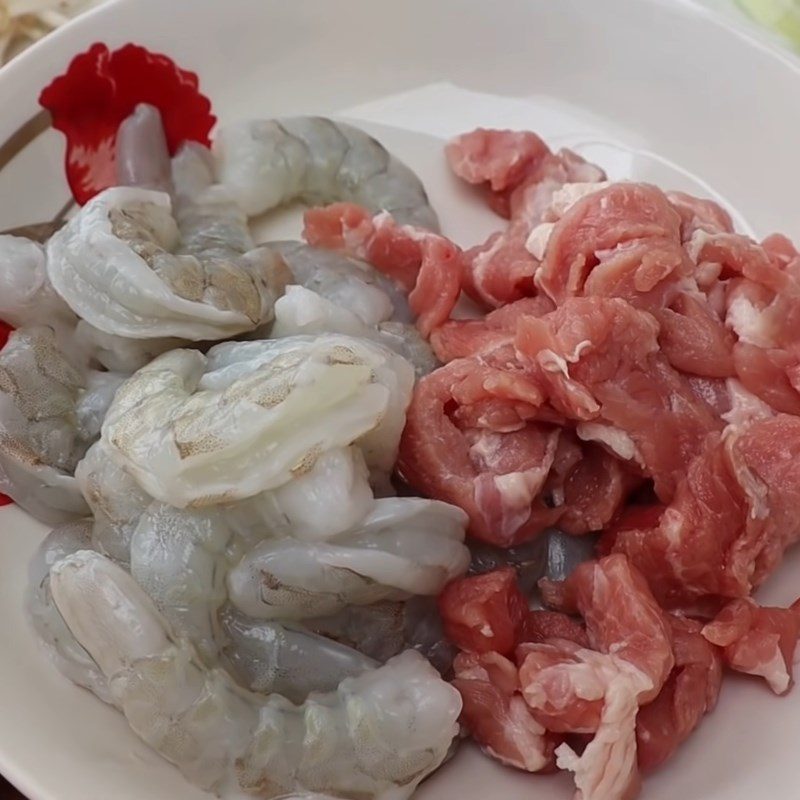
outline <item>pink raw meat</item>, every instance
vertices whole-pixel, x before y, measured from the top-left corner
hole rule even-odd
[[[782,694],[788,691],[793,682],[793,661],[800,631],[800,600],[790,608],[761,607],[750,598],[743,598],[732,601],[721,610],[714,620],[703,628],[703,636],[710,642],[723,648],[724,663],[730,668],[739,672],[763,677],[775,694]]]
[[[659,350],[657,339],[658,324],[650,314],[637,310],[621,298],[567,298],[557,310],[541,318],[525,317],[518,322],[516,341],[518,351],[528,361],[548,400],[559,412],[581,424],[577,430],[581,437],[597,440],[655,481],[656,491],[661,499],[670,500],[690,461],[700,450],[707,435],[723,427],[713,410],[698,398],[685,378],[671,367]]]
[[[505,655],[512,653],[520,638],[529,613],[527,599],[518,588],[516,571],[510,566],[483,574],[457,579],[448,584],[439,596],[438,603],[446,638],[463,651],[478,653],[496,652]]]
[[[633,489],[641,483],[641,477],[627,468],[625,464],[598,445],[583,442],[579,460],[566,476],[561,484],[561,491],[563,498],[563,511],[558,524],[559,528],[569,534],[578,535],[601,530],[611,521]],[[545,491],[552,493],[552,484],[548,483]],[[556,469],[551,469],[552,478]],[[562,434],[562,441],[567,436]]]
[[[548,298],[541,296],[523,298],[495,310],[478,320],[449,320],[432,332],[430,342],[439,360],[445,363],[454,359],[476,355],[501,344],[511,342],[519,319],[528,315],[539,317],[554,310],[555,306]]]
[[[723,378],[735,375],[733,350],[736,338],[725,326],[723,321],[709,305],[703,295],[684,292],[676,297],[669,308],[655,309],[653,313],[660,325],[658,339],[662,352],[673,367],[682,372],[710,378]]]
[[[658,695],[674,664],[671,626],[667,615],[660,609],[642,577],[624,557],[611,556],[581,565],[565,583],[561,596],[568,609],[578,610],[584,616],[589,640],[596,650],[588,650],[566,640],[553,640],[540,644],[521,644],[517,652],[522,693],[537,720],[548,730],[569,733],[594,734],[580,757],[565,744],[556,749],[558,766],[574,771],[578,798],[604,798],[633,797],[638,790],[635,725],[638,708]]]
[[[648,184],[616,183],[580,199],[571,206],[556,224],[550,236],[542,265],[536,276],[537,285],[559,306],[568,297],[587,295],[623,298],[642,308],[658,308],[669,304],[683,281],[693,272],[694,267],[681,246],[681,218],[660,190]]]
[[[550,150],[541,138],[533,132],[524,131],[496,130],[480,128],[456,137],[445,146],[445,154],[452,170],[461,179],[472,184],[488,184],[494,193],[516,188],[524,178],[531,166],[549,154]]]
[[[701,633],[702,624],[693,620],[670,615],[671,622],[675,667],[657,697],[639,710],[636,723],[638,765],[644,772],[663,764],[688,737],[700,722],[703,716],[713,710],[717,700],[722,679],[720,650],[706,640]]]
[[[452,682],[461,695],[463,704],[461,720],[473,737],[489,755],[505,764],[531,772],[547,770],[553,767],[553,752],[557,739],[535,720],[520,693],[517,669],[513,663],[498,653],[490,652],[485,654],[459,653],[454,662],[455,677]]]
[[[337,203],[326,207],[307,210],[304,217],[304,237],[312,245],[338,251],[368,262],[409,291],[409,306],[417,316],[417,326],[424,337],[429,336],[432,330],[449,318],[460,294],[463,266],[463,254],[453,243],[443,237],[420,228],[404,225],[399,227],[386,212],[372,217],[367,210],[351,203]]]
[[[464,423],[492,425],[492,415],[487,412],[514,410],[513,397],[524,408],[533,409],[541,396],[535,386],[524,377],[494,369],[472,359],[459,359],[422,378],[417,385],[407,413],[407,423],[401,440],[398,469],[407,482],[422,494],[456,504],[469,514],[471,536],[505,546],[533,537],[557,521],[561,511],[546,507],[538,497],[552,463],[559,434],[552,426],[526,423],[516,412],[512,431],[464,427]]]
[[[770,575],[780,561],[787,546],[800,539],[800,458],[800,418],[779,414],[773,418],[755,421],[739,430],[733,425],[722,439],[710,436],[701,454],[690,465],[669,506],[646,510],[633,509],[618,522],[617,529],[607,534],[615,551],[626,554],[647,578],[654,593],[668,607],[693,607],[697,603],[719,603],[720,599],[746,597]]]
[[[472,183],[485,182],[492,186],[488,204],[502,215],[511,218],[505,231],[493,234],[486,242],[467,251],[464,289],[473,299],[490,307],[497,307],[537,293],[532,279],[539,263],[525,247],[530,231],[544,219],[554,192],[567,182],[591,182],[603,180],[604,172],[566,149],[554,155],[534,133],[479,129],[458,137],[447,146],[446,153],[451,167],[457,175]]]
[[[681,219],[681,238],[683,242],[688,242],[696,231],[701,230],[711,233],[727,232],[733,233],[734,229],[732,220],[728,212],[714,201],[693,196],[686,193],[675,191],[667,191],[666,195],[673,208],[677,211]]]
[[[646,702],[656,696],[674,665],[671,643],[671,628],[668,615],[660,608],[641,573],[623,556],[617,554],[579,565],[564,583],[560,596],[563,611],[578,613],[584,618],[591,646],[600,652],[611,653],[631,663],[651,678],[653,688],[641,698]]]

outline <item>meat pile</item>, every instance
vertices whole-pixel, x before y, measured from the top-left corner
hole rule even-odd
[[[307,212],[307,241],[367,259],[410,290],[419,327],[444,365],[418,381],[401,446],[398,472],[417,492],[461,506],[469,515],[472,538],[508,548],[556,527],[575,537],[601,531],[596,560],[582,564],[565,582],[541,582],[548,610],[530,610],[512,567],[456,580],[440,597],[440,608],[449,638],[459,649],[454,682],[464,698],[463,722],[487,753],[505,763],[533,772],[562,768],[574,773],[578,800],[627,800],[637,793],[641,773],[662,764],[715,705],[723,667],[764,678],[773,692],[787,692],[800,625],[800,608],[761,608],[750,596],[777,568],[787,547],[800,538],[800,256],[788,239],[776,234],[759,243],[735,232],[729,215],[714,202],[640,183],[606,181],[603,172],[567,149],[554,154],[535,133],[477,129],[447,144],[446,156],[455,174],[483,190],[489,207],[509,220],[506,228],[466,251],[443,238],[343,203]],[[461,290],[483,309],[476,319],[454,319],[453,310]]]

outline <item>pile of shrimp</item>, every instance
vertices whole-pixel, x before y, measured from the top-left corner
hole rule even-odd
[[[13,329],[0,353],[0,489],[36,518],[54,526],[31,564],[27,607],[42,644],[63,674],[124,714],[133,731],[197,785],[220,794],[233,789],[261,796],[405,798],[451,755],[459,732],[460,694],[445,678],[456,654],[443,635],[435,599],[446,584],[468,572],[467,514],[455,505],[398,492],[394,469],[414,382],[439,364],[415,323],[414,301],[403,284],[367,262],[295,241],[254,242],[249,218],[294,201],[352,201],[434,232],[438,223],[419,179],[366,133],[348,125],[317,117],[254,121],[221,128],[212,150],[190,143],[170,158],[159,113],[143,104],[121,125],[117,138],[117,185],[92,198],[46,242],[0,235],[0,318]]]

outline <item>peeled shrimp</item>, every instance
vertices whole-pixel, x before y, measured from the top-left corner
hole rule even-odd
[[[439,365],[432,349],[413,325],[399,322],[384,322],[371,326],[365,325],[359,317],[345,305],[338,305],[324,297],[301,286],[288,286],[284,294],[275,304],[275,320],[270,334],[272,338],[306,334],[339,333],[374,340],[403,356],[412,364],[418,377],[429,373]]]
[[[176,254],[182,239],[172,212],[171,200],[167,194],[137,188],[119,187],[106,190],[89,201],[47,244],[47,271],[53,287],[75,312],[94,327],[113,335],[139,339],[173,337],[191,340],[216,340],[254,329],[270,320],[275,299],[281,293],[288,277],[282,262],[248,254],[233,258],[220,258],[215,251],[207,256]]]
[[[387,481],[393,467],[413,382],[413,370],[405,360],[374,342],[331,334],[324,337],[291,337],[277,340],[222,343],[205,354],[188,350],[175,350],[161,356],[135,374],[118,391],[104,423],[102,437],[112,450],[113,456],[152,497],[178,507],[200,507],[252,497],[262,491],[278,487],[310,469],[321,454],[332,448],[358,444],[372,473]]]
[[[418,596],[403,602],[385,601],[363,606],[349,606],[329,616],[303,620],[303,627],[340,642],[381,663],[407,649],[416,649],[441,673],[446,673],[451,667],[456,651],[444,636],[440,617],[435,598]]]
[[[287,626],[277,622],[251,619],[231,608],[226,608],[220,616],[222,631],[227,640],[224,650],[224,661],[230,672],[242,686],[252,691],[281,694],[293,702],[303,702],[311,692],[334,691],[342,680],[379,666],[378,662],[345,645],[298,627]]]
[[[61,673],[77,684],[88,689],[106,702],[111,702],[107,681],[91,657],[76,640],[62,618],[54,603],[50,590],[50,569],[55,563],[80,550],[91,549],[91,520],[80,520],[59,526],[47,536],[32,559],[29,569],[29,579],[25,602],[26,608],[33,626],[41,641]]]
[[[37,243],[22,237],[0,234],[0,319],[15,327],[43,324],[68,330],[74,327],[76,320],[71,310],[54,291],[47,277],[44,248]]]
[[[409,323],[414,321],[405,292],[366,262],[346,256],[328,249],[313,247],[302,242],[288,241],[264,243],[261,247],[279,255],[292,273],[294,283],[314,292],[335,304],[351,311],[366,325],[370,326],[389,321]]]
[[[404,653],[382,667],[342,681],[335,693],[313,694],[299,707],[277,694],[265,698],[237,688],[223,671],[204,669],[189,644],[172,640],[168,626],[144,591],[122,569],[95,552],[81,551],[62,560],[51,571],[51,591],[59,611],[78,641],[88,651],[107,679],[112,696],[137,734],[201,787],[221,791],[235,787],[271,798],[291,792],[326,791],[340,797],[398,800],[408,797],[423,778],[443,763],[457,730],[457,719],[461,706],[459,695],[415,652]]]
[[[92,530],[92,548],[127,566],[130,561],[130,546],[131,538],[141,516],[153,500],[125,470],[114,461],[109,447],[103,441],[97,441],[88,451],[75,469],[75,479],[93,515]]]
[[[422,226],[431,230],[438,230],[438,222],[420,179],[406,166],[392,156],[380,143],[358,128],[322,117],[294,117],[272,120],[252,120],[224,125],[217,133],[214,144],[220,182],[229,188],[240,205],[252,216],[298,199],[314,206],[342,200],[354,202],[374,212],[387,210],[400,222]]]
[[[195,647],[206,664],[216,661],[220,641],[218,612],[227,599],[225,580],[228,570],[241,556],[241,542],[226,523],[223,514],[218,510],[199,512],[178,509],[159,503],[152,503],[140,517],[130,541],[130,572],[139,585],[147,592],[176,635],[188,639]]]
[[[76,405],[84,389],[84,378],[59,349],[52,329],[43,326],[14,330],[0,354],[0,489],[40,520],[54,524],[88,515],[88,509],[73,477],[74,467],[89,444],[79,434]]]
[[[352,528],[368,514],[374,504],[373,492],[369,484],[369,475],[362,453],[356,446],[345,448],[334,448],[320,455],[309,471],[293,478],[273,491],[266,491],[246,500],[227,506],[225,512],[227,521],[244,540],[254,543],[265,536],[288,536],[305,541],[318,541],[328,539]]]
[[[466,572],[470,554],[463,544],[467,516],[459,509],[441,502],[416,498],[388,498],[376,501],[372,512],[351,531],[322,543],[305,543],[290,538],[265,540],[250,550],[228,576],[229,597],[235,606],[252,617],[267,619],[303,619],[331,614],[349,605],[362,605],[384,600],[401,600],[413,595],[436,595],[448,581]]]

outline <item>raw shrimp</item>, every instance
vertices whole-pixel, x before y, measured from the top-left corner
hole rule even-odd
[[[185,345],[185,340],[172,337],[163,337],[143,339],[133,339],[108,333],[92,326],[83,319],[77,321],[73,340],[76,350],[89,360],[108,370],[129,375],[144,366],[156,357],[169,350]]]
[[[79,437],[85,442],[92,442],[99,437],[103,421],[117,390],[129,376],[115,372],[87,370],[84,379],[84,390],[80,393],[75,406],[75,412]]]
[[[36,552],[30,564],[25,603],[32,625],[60,672],[75,683],[90,690],[105,702],[111,702],[107,681],[91,657],[76,640],[62,618],[54,603],[50,590],[50,569],[56,562],[77,551],[91,549],[91,520],[80,520],[59,526],[47,536]]]
[[[299,475],[272,491],[266,491],[246,500],[225,507],[226,520],[244,540],[255,543],[265,536],[288,536],[305,541],[319,541],[328,539],[350,529],[362,520],[372,509],[374,499],[363,454],[357,447],[334,448],[320,455],[309,471]]]
[[[152,503],[141,516],[130,540],[130,571],[132,576],[147,593],[170,625],[173,632],[191,642],[204,662],[210,664],[216,661],[221,639],[219,629],[218,612],[227,599],[225,580],[228,571],[242,556],[242,543],[226,523],[223,512],[215,509],[202,512],[178,509],[159,503]]]
[[[364,206],[374,213],[387,210],[401,223],[417,225],[438,231],[438,221],[419,178],[372,137],[356,127],[322,117],[294,117],[281,119],[244,121],[223,126],[217,133],[214,144],[220,182],[230,189],[241,206],[252,216],[298,199],[313,206],[339,201],[349,201]]]
[[[303,242],[287,241],[277,241],[260,245],[264,248],[280,255],[293,275],[293,282],[308,289],[355,314],[367,325],[374,325],[389,320],[408,323],[413,322],[413,315],[408,305],[406,293],[390,279],[384,276],[368,263],[328,249],[314,247]]]
[[[332,334],[324,337],[291,337],[277,340],[222,343],[205,354],[188,349],[167,352],[139,371],[120,388],[103,425],[103,439],[112,449],[114,456],[152,497],[178,507],[211,505],[251,497],[266,489],[274,489],[309,470],[324,451],[356,442],[376,480],[387,481],[393,467],[413,382],[413,369],[403,358],[373,342]]]
[[[88,510],[72,474],[88,443],[80,437],[75,406],[84,389],[84,378],[58,348],[52,328],[32,327],[13,331],[0,354],[0,488],[39,520],[55,524],[87,515]]]
[[[415,649],[425,656],[440,673],[445,674],[450,670],[456,651],[444,636],[442,625],[435,598],[418,596],[403,602],[385,601],[363,606],[349,606],[330,616],[303,620],[303,626],[355,649],[367,656],[382,663],[406,649]]]
[[[219,611],[227,600],[226,575],[238,563],[247,549],[268,536],[283,534],[313,541],[327,538],[346,530],[365,516],[374,503],[363,458],[357,447],[330,451],[321,456],[310,472],[293,479],[278,489],[235,504],[208,508],[201,511],[180,509],[157,502],[150,504],[140,516],[130,539],[130,572],[153,600],[176,634],[186,638],[195,646],[205,663],[214,664],[226,639],[220,632]]]
[[[290,539],[268,539],[255,546],[228,575],[228,586],[231,603],[252,617],[267,619],[301,619],[331,614],[348,605],[362,605],[384,600],[406,599],[411,595],[435,595],[448,581],[466,572],[470,554],[463,543],[467,518],[463,511],[445,503],[417,498],[388,498],[376,501],[372,512],[354,529],[324,543],[312,544]]]
[[[123,570],[95,552],[81,551],[59,562],[51,571],[51,588],[56,605],[76,639],[85,647],[107,678],[112,695],[136,733],[198,785],[219,791],[235,787],[271,798],[291,792],[324,790],[340,797],[397,800],[409,797],[419,782],[442,763],[458,730],[456,721],[461,708],[459,696],[418,653],[407,652],[382,667],[342,681],[335,692],[314,694],[299,707],[276,694],[266,698],[238,689],[223,671],[204,669],[189,644],[172,640],[167,624],[142,589]]]
[[[74,328],[77,320],[67,305],[54,291],[47,277],[44,247],[35,242],[18,236],[0,235],[0,319],[15,327],[44,324],[66,330]]]
[[[417,377],[428,374],[439,365],[431,347],[412,324],[397,322],[384,322],[371,326],[365,325],[357,315],[344,305],[338,305],[318,294],[301,286],[288,286],[285,293],[275,304],[275,321],[270,334],[274,338],[306,334],[339,333],[373,340],[382,344],[407,359],[414,367]]]
[[[220,256],[216,250],[198,255],[176,254],[182,238],[173,214],[169,195],[139,188],[119,187],[106,190],[89,201],[47,244],[47,269],[51,284],[77,314],[94,327],[111,334],[138,339],[177,337],[190,340],[212,340],[232,336],[258,327],[271,320],[273,304],[289,279],[281,261],[249,253],[229,258]]]
[[[130,541],[139,519],[153,500],[125,470],[113,460],[110,448],[103,441],[97,441],[88,451],[75,470],[76,481],[93,515],[92,530],[92,547],[120,563],[127,565],[130,561]]]
[[[223,649],[225,665],[240,684],[251,691],[280,694],[294,702],[303,702],[311,692],[334,691],[342,680],[379,666],[378,662],[345,645],[303,629],[282,624],[278,622],[251,619],[229,607],[220,616],[221,628],[227,642]]]

